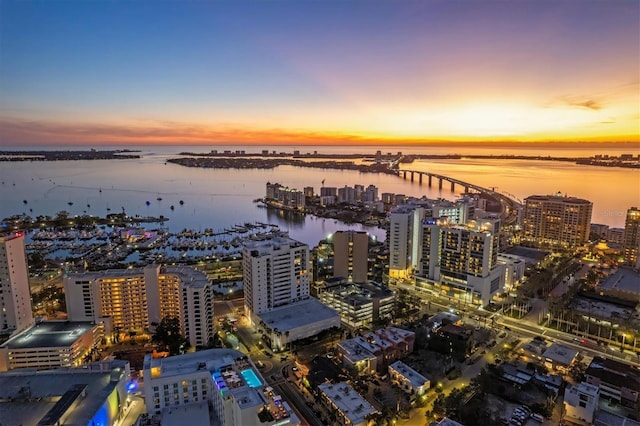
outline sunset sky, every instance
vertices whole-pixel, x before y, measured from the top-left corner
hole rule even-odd
[[[153,143],[285,143],[350,143],[438,141],[639,141],[640,111],[640,1],[454,1],[369,0],[365,1],[87,1],[0,1],[0,145],[9,146],[48,144]]]

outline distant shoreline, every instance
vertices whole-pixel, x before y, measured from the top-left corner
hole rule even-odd
[[[126,149],[118,150],[92,150],[31,150],[9,151],[0,151],[0,161],[10,162],[19,161],[62,161],[85,160],[101,160],[124,159],[138,159],[142,156],[138,154],[132,155],[132,153],[140,151]]]

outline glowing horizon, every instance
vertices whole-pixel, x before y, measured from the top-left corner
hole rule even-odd
[[[285,1],[261,4],[224,2],[191,4],[139,2],[120,5],[106,3],[68,4],[40,2],[1,2],[0,11],[6,18],[0,30],[3,42],[0,86],[0,145],[109,144],[173,144],[314,145],[347,143],[355,145],[478,142],[640,142],[640,94],[639,3],[566,1],[553,4],[530,1],[507,3],[501,1],[469,2],[293,2]]]

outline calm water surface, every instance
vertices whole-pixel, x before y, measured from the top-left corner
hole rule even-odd
[[[0,163],[0,218],[19,213],[53,215],[62,209],[78,215],[85,213],[103,216],[110,212],[121,212],[123,208],[130,215],[164,216],[171,219],[166,223],[172,230],[213,228],[218,229],[253,221],[278,224],[282,229],[289,230],[291,236],[313,246],[326,235],[339,229],[365,229],[382,239],[385,235],[381,229],[345,225],[330,219],[318,219],[310,216],[291,218],[257,206],[252,200],[264,196],[266,181],[277,182],[301,189],[305,186],[313,186],[317,192],[323,180],[327,186],[377,185],[380,192],[391,192],[417,196],[455,198],[446,185],[443,191],[403,180],[392,175],[368,174],[350,171],[312,169],[284,166],[269,170],[222,170],[189,168],[164,162],[181,151],[208,152],[212,147],[142,147],[142,159],[125,160]],[[572,163],[524,160],[463,160],[419,161],[403,166],[408,169],[430,171],[495,189],[522,199],[529,195],[561,192],[591,200],[595,204],[592,222],[624,227],[624,215],[629,206],[640,206],[640,171],[631,169],[578,166]],[[377,147],[264,147],[288,152],[298,148],[302,152],[342,152],[375,153]],[[386,147],[382,152],[402,152],[451,153],[451,148],[417,149],[413,147]],[[593,154],[582,150],[561,150],[544,154],[578,157]],[[461,154],[498,153],[537,155],[535,150],[514,150],[507,152],[471,152],[467,150]],[[248,152],[259,152],[263,147],[213,147],[217,149],[244,149]],[[626,149],[609,155],[631,152]]]

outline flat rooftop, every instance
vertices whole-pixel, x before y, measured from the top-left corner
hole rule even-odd
[[[206,274],[192,267],[184,266],[164,266],[153,264],[145,267],[126,269],[109,269],[101,271],[97,271],[82,273],[76,273],[68,274],[69,278],[77,281],[82,279],[87,280],[91,280],[111,278],[132,278],[136,277],[143,278],[146,270],[150,270],[159,269],[159,275],[163,275],[168,274],[173,275],[177,275],[185,285],[196,288],[200,288],[206,286],[209,282]]]
[[[578,296],[574,298],[571,306],[574,310],[584,314],[588,314],[597,317],[607,319],[616,319],[631,320],[634,312],[634,308],[623,306],[620,304],[607,302],[602,300],[595,300],[595,299]]]
[[[258,315],[258,317],[272,328],[276,328],[282,332],[304,327],[333,318],[340,322],[340,317],[338,313],[325,305],[313,297],[309,297],[308,299],[281,307],[272,311],[264,313]]]
[[[79,368],[32,372],[23,370],[0,373],[0,418],[3,424],[12,425],[35,425],[53,408],[63,395],[78,385],[86,385],[86,397],[79,399],[78,405],[72,410],[67,411],[68,416],[64,424],[75,425],[87,425],[105,403],[110,395],[121,380],[128,380],[126,373],[128,366],[127,361],[116,360],[112,361],[90,364]]]
[[[542,355],[543,357],[548,358],[559,363],[563,365],[570,365],[575,359],[578,355],[579,351],[557,343],[553,343],[550,347],[546,349]]]
[[[341,342],[338,344],[342,351],[345,356],[353,363],[364,360],[368,359],[377,358],[371,352],[361,346],[359,342],[354,339],[350,339]]]
[[[616,290],[638,294],[640,297],[640,271],[635,271],[632,269],[620,268],[612,274],[607,277],[599,286],[601,288],[605,290]]]
[[[210,411],[208,405],[208,401],[205,400],[188,404],[184,404],[179,406],[165,407],[162,412],[162,426],[173,426],[196,425],[204,425],[215,424],[210,417]]]
[[[359,424],[365,422],[368,415],[378,411],[364,398],[345,382],[341,382],[334,384],[327,383],[317,386],[339,409],[350,420],[352,424]]]
[[[417,388],[426,384],[424,383],[429,383],[429,380],[425,377],[406,364],[401,361],[397,361],[392,363],[389,367],[397,372],[404,377],[411,383],[413,387]]]
[[[527,247],[518,246],[514,246],[507,249],[504,253],[515,255],[521,257],[526,259],[524,260],[532,260],[534,264],[539,262],[548,256],[551,252],[536,249]]]
[[[222,366],[231,365],[237,360],[247,356],[241,352],[233,349],[211,349],[181,355],[162,358],[153,358],[150,356],[146,356],[144,362],[144,369],[156,368],[160,368],[161,377],[177,376],[185,374],[189,374],[201,370],[202,365],[211,372],[219,370]]]
[[[61,348],[70,346],[87,332],[90,332],[96,326],[90,322],[52,321],[44,321],[25,330],[4,343],[0,347],[11,349],[46,348]]]

